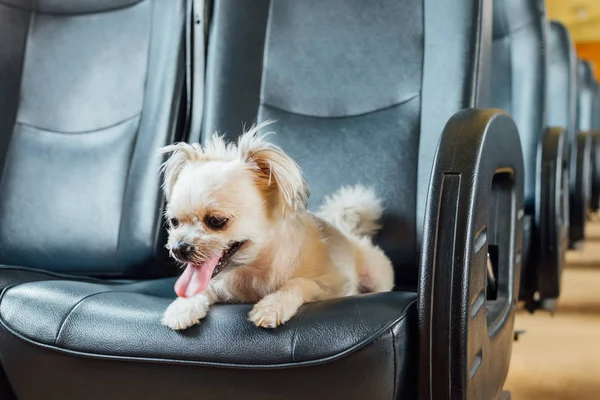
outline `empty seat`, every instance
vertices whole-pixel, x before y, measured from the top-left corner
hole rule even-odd
[[[546,109],[549,126],[565,128],[568,138],[567,146],[570,154],[570,160],[567,171],[568,175],[568,191],[572,192],[572,186],[576,181],[577,164],[578,160],[577,151],[578,130],[577,125],[577,58],[574,44],[567,28],[561,23],[557,21],[552,21],[548,33],[548,73],[546,99]],[[572,217],[569,213],[563,225],[567,232],[567,238],[570,234],[570,221]],[[564,198],[567,203],[573,194]],[[569,204],[563,207],[569,212]]]
[[[304,305],[300,315],[276,330],[261,330],[245,320],[251,305],[215,305],[201,324],[179,333],[159,325],[160,317],[171,300],[174,278],[126,280],[56,278],[11,286],[0,297],[0,358],[19,400],[58,397],[65,399],[165,398],[272,399],[342,398],[346,399],[443,398],[496,399],[500,394],[507,374],[513,337],[514,314],[520,271],[524,171],[518,131],[511,118],[499,110],[475,109],[486,97],[491,33],[489,1],[398,0],[273,1],[256,6],[254,1],[214,1],[208,40],[204,127],[236,136],[246,119],[277,119],[275,140],[302,165],[312,190],[311,206],[344,183],[360,181],[375,187],[386,201],[385,227],[378,241],[392,259],[397,273],[396,291],[350,297]],[[166,38],[179,38],[180,31],[171,27],[153,42],[173,58],[156,51],[148,54],[164,63],[161,75],[146,74],[147,85],[162,84],[171,89],[162,79],[176,79],[178,42],[166,43]],[[113,250],[126,257],[120,271],[137,271],[136,244],[145,243],[148,252],[155,250],[155,242],[142,242],[132,225]],[[117,176],[139,165],[144,172],[122,183],[127,187],[150,182],[144,189],[155,194],[159,176],[145,181],[143,173],[156,171],[147,152],[134,165],[110,164]],[[161,28],[167,16],[182,16],[182,9],[165,0],[144,0],[154,7],[153,19]],[[128,201],[119,216],[152,218],[158,232],[160,197],[150,211]],[[143,145],[155,149],[170,138],[153,124]],[[104,260],[107,253],[93,248],[86,253],[91,266]],[[62,191],[79,193],[78,180],[57,181]],[[172,113],[151,113],[144,104],[142,116],[170,120]],[[242,47],[231,38],[247,38],[243,59],[233,54]],[[55,241],[68,248],[63,258],[72,257],[72,239],[64,243],[58,235]],[[85,170],[88,160],[76,159],[72,165]],[[490,263],[490,286],[485,278]],[[174,27],[181,27],[181,19],[175,18]],[[99,191],[105,181],[96,182]]]
[[[578,132],[577,141],[577,162],[575,172],[576,179],[572,182],[573,194],[571,198],[570,210],[571,216],[570,220],[571,246],[573,248],[577,247],[585,238],[585,227],[590,207],[592,179],[592,151],[593,139],[590,133],[592,117],[593,97],[591,85],[592,74],[591,65],[587,62],[583,60],[578,60],[577,71],[577,128]]]
[[[574,97],[568,98],[570,68],[569,61],[570,43],[565,31],[556,26],[549,30],[544,3],[537,0],[494,0],[492,90],[490,104],[505,110],[513,117],[518,127],[523,148],[525,167],[525,213],[523,278],[521,282],[520,298],[531,312],[540,307],[551,307],[560,292],[560,278],[568,245],[568,213],[570,146],[567,123]],[[562,120],[552,119],[559,125],[549,126],[546,106],[557,108]],[[547,99],[560,96],[560,103],[553,103]]]
[[[177,269],[168,259],[164,246],[165,233],[161,221],[162,197],[158,172],[162,159],[155,154],[158,147],[184,138],[185,109],[184,36],[184,1],[162,0],[127,0],[62,2],[9,0],[0,3],[0,128],[3,133],[0,142],[1,193],[0,206],[0,289],[28,282],[73,279],[88,280],[81,277],[129,278],[172,277]],[[35,326],[43,325],[29,314],[23,316]],[[28,391],[16,390],[21,398],[32,398]],[[14,387],[20,375],[8,372]],[[43,391],[32,397],[48,397]]]
[[[7,266],[22,266],[69,274],[126,278],[155,277],[174,274],[165,265],[167,255],[163,248],[164,234],[159,221],[162,198],[159,190],[160,178],[156,175],[162,159],[156,156],[156,147],[182,138],[177,115],[183,97],[182,50],[183,7],[180,0],[174,3],[157,0],[88,1],[59,3],[52,1],[37,1],[35,8],[27,1],[14,0],[0,4],[0,49],[3,74],[0,78],[1,102],[0,127],[5,134],[1,138],[2,186],[0,197],[0,261]],[[0,282],[11,275],[1,272]]]
[[[590,153],[591,161],[590,165],[589,210],[596,213],[600,207],[600,136],[598,110],[598,84],[594,76],[594,66],[590,61],[582,60],[579,65],[580,71],[579,108],[579,128],[590,136]]]

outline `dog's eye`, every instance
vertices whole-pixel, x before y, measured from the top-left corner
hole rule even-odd
[[[219,229],[223,228],[228,221],[226,218],[223,218],[215,216],[210,216],[205,221],[208,226],[213,229]]]
[[[168,221],[168,225],[173,228],[176,228],[179,224],[179,220],[176,218],[170,218]]]

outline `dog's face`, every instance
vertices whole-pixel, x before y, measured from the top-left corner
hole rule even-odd
[[[237,161],[216,161],[188,162],[182,169],[172,188],[166,210],[169,234],[167,246],[174,258],[183,263],[201,264],[212,257],[221,255],[220,265],[216,265],[214,273],[219,273],[218,268],[252,261],[256,255],[256,251],[264,241],[268,232],[269,218],[264,198],[254,183],[253,172]]]
[[[166,213],[169,236],[167,246],[172,257],[186,265],[186,269],[176,285],[176,293],[183,298],[198,294],[207,287],[211,279],[223,271],[253,262],[272,241],[272,226],[283,219],[305,210],[308,192],[300,170],[294,161],[277,148],[256,137],[257,127],[241,136],[237,146],[225,144],[222,138],[215,136],[204,150],[197,145],[178,144],[166,147],[163,151],[173,153],[164,166],[164,189],[167,200]]]

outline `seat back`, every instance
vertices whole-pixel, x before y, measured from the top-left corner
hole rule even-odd
[[[595,78],[593,83],[594,93],[593,111],[592,122],[592,129],[597,130],[595,131],[600,131],[600,84]]]
[[[532,212],[535,202],[536,168],[536,156],[539,139],[547,125],[545,109],[546,71],[546,34],[547,24],[543,2],[536,0],[494,0],[492,75],[492,91],[490,99],[490,105],[504,110],[511,115],[517,125],[521,139],[525,170],[525,203],[526,211]]]
[[[480,2],[468,0],[449,2],[445,0],[380,0],[373,2],[354,0],[254,1],[214,0],[209,38],[204,129],[204,138],[218,130],[233,138],[254,121],[277,120],[269,128],[277,133],[271,138],[293,157],[303,169],[311,190],[310,208],[319,205],[324,197],[343,185],[361,183],[373,187],[383,199],[386,211],[383,231],[376,240],[391,258],[397,271],[397,287],[416,289],[418,277],[418,251],[428,185],[437,142],[447,119],[457,110],[476,105],[482,94],[480,81],[486,77],[484,61],[487,48],[482,45],[481,25],[484,21]],[[244,38],[243,46],[234,42]]]
[[[579,131],[590,131],[592,128],[592,123],[594,111],[594,99],[595,95],[594,78],[594,73],[592,64],[586,60],[579,60],[578,65],[578,128]]]
[[[183,85],[183,42],[185,2],[181,0],[85,0],[59,2],[48,0],[7,0],[0,4],[0,129],[0,162],[2,178],[0,192],[0,263],[45,269],[66,273],[109,276],[144,276],[165,273],[157,261],[165,256],[157,243],[162,242],[161,203],[159,167],[162,161],[155,150],[175,138],[182,130],[177,124]]]
[[[562,127],[566,129],[572,145],[575,144],[577,131],[577,60],[574,46],[568,30],[563,24],[557,21],[552,21],[548,33],[548,71],[546,105],[548,124],[553,127]]]

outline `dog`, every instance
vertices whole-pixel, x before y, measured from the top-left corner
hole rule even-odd
[[[372,189],[360,185],[343,187],[327,199],[315,214],[307,210],[309,191],[300,168],[282,149],[257,134],[268,122],[253,127],[241,135],[236,143],[229,143],[215,133],[205,147],[195,144],[178,143],[161,148],[160,154],[171,154],[163,164],[163,189],[166,200],[165,218],[167,222],[168,238],[166,246],[171,256],[185,268],[175,285],[176,299],[167,307],[161,323],[174,330],[186,329],[200,322],[207,314],[212,303],[254,303],[247,319],[260,328],[274,328],[289,321],[305,303],[369,292],[391,291],[394,284],[394,271],[390,260],[372,240],[373,236],[381,227],[382,205]]]

